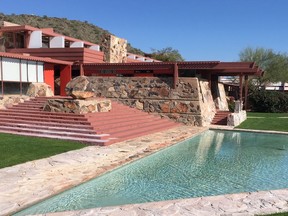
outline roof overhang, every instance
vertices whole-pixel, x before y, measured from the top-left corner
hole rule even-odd
[[[209,69],[214,68],[212,67],[216,65],[220,62],[214,61],[193,61],[189,62],[152,62],[122,63],[87,63],[82,65],[86,68],[87,68],[91,67],[99,69],[111,69],[126,70],[124,69],[131,70],[139,70],[141,69],[145,70],[158,69],[167,69],[174,68],[175,64],[177,65],[179,69]]]
[[[197,70],[200,72],[208,72],[215,75],[222,76],[235,76],[244,75],[263,76],[264,71],[259,68],[254,62],[231,62],[209,61],[187,61],[185,62],[151,62],[129,63],[89,63],[83,64],[83,68],[93,68],[99,70],[111,69],[120,70],[142,70],[165,69],[173,69],[177,64],[178,69],[186,69]]]
[[[4,52],[0,52],[0,57],[9,58],[19,59],[31,61],[35,61],[47,63],[63,65],[71,65],[74,63],[72,62],[59,60],[55,59],[39,57],[27,55],[11,53]]]
[[[41,29],[37,28],[27,25],[23,25],[21,26],[4,26],[0,27],[0,32],[17,32],[34,31],[42,31],[42,34],[45,36],[53,37],[62,36],[66,39],[65,40],[72,42],[82,42],[86,45],[91,46],[96,46],[99,44],[95,44],[87,41],[83,41],[78,39],[63,35],[60,34],[53,31],[52,30],[50,27],[49,29],[45,28]]]

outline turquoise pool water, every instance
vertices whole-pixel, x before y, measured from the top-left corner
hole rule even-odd
[[[234,193],[262,190],[268,190],[284,188],[288,188],[288,136],[258,133],[219,131],[209,130],[195,137],[163,150],[152,155],[122,167],[65,192],[44,201],[15,215],[21,215],[62,211],[83,209],[124,204],[176,199]]]

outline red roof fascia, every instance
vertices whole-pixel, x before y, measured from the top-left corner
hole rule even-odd
[[[255,67],[255,63],[253,62],[219,62],[219,64],[213,68],[216,69],[225,69],[230,68],[228,69],[235,68],[251,68],[251,69]]]
[[[0,57],[12,58],[19,59],[34,61],[38,61],[41,62],[57,64],[64,65],[72,65],[73,63],[68,61],[64,61],[55,59],[47,58],[32,56],[27,56],[25,55],[12,53],[0,52]]]
[[[91,42],[85,41],[78,39],[56,33],[51,31],[51,28],[48,29],[46,28],[41,29],[37,28],[27,25],[23,25],[21,26],[6,26],[0,27],[0,31],[3,32],[7,32],[24,31],[42,31],[42,33],[46,36],[54,37],[59,36],[63,36],[67,41],[76,42],[82,42],[86,45],[91,46],[100,45],[92,43]]]
[[[0,27],[0,31],[3,32],[7,32],[22,31],[35,31],[40,29],[31,26],[25,25],[21,25],[23,26],[4,26]]]

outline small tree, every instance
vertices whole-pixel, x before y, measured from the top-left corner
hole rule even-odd
[[[241,51],[239,55],[240,57],[240,61],[253,61],[265,71],[264,76],[265,77],[258,77],[258,82],[256,82],[260,85],[265,85],[265,83],[270,82],[280,82],[284,83],[288,81],[288,57],[286,54],[280,53],[276,53],[271,49],[258,48],[254,49],[249,47]]]
[[[248,47],[241,51],[239,55],[240,59],[240,61],[244,62],[245,61],[251,62],[255,62],[259,67],[265,71],[265,77],[257,77],[257,82],[254,82],[254,84],[258,85],[262,86],[261,85],[265,84],[265,82],[269,81],[267,78],[271,72],[271,62],[274,56],[273,50],[269,49],[259,48],[254,49],[250,47]]]
[[[160,50],[152,49],[151,57],[157,60],[165,62],[183,61],[184,61],[184,59],[181,55],[177,49],[173,49],[172,47],[168,47]]]

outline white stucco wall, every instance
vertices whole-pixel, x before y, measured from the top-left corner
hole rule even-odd
[[[1,66],[0,69],[0,80],[11,82],[44,82],[44,64],[41,62],[23,60],[11,58],[4,58],[3,56],[2,61],[2,67],[3,71],[1,71]],[[2,76],[3,73],[3,78]]]

